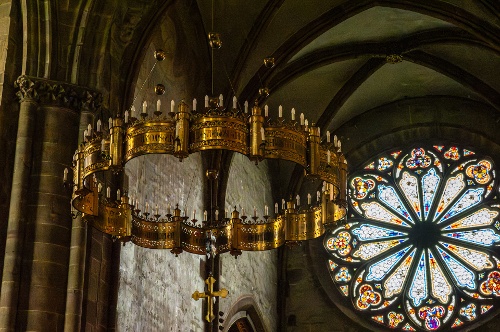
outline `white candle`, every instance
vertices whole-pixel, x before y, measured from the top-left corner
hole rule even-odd
[[[261,137],[262,141],[265,141],[265,131],[263,127],[261,127]]]
[[[268,112],[269,108],[268,105],[265,105],[264,109],[265,111],[265,117],[268,117]]]
[[[226,219],[228,215],[228,211],[226,208],[224,214],[224,215]]]
[[[330,143],[330,131],[327,131],[326,133],[327,143]]]
[[[102,139],[101,142],[101,151],[104,152],[105,152],[105,139]]]
[[[160,112],[161,106],[161,102],[159,98],[157,101],[157,106],[156,104],[157,108],[157,112]]]
[[[63,181],[65,182],[67,181],[68,173],[68,169],[66,168],[65,167],[63,177]]]
[[[207,215],[208,215],[206,210],[205,210],[203,215],[204,219],[204,221],[207,221],[208,219]]]
[[[208,108],[209,104],[209,98],[207,94],[205,97],[205,107]]]
[[[320,200],[320,191],[317,191],[317,202],[321,201]]]
[[[111,192],[111,188],[109,187],[107,187],[106,196],[108,198],[110,198]]]
[[[215,218],[218,222],[219,218],[219,211],[217,210],[215,210]]]
[[[242,209],[242,214],[241,212],[242,216],[245,216],[245,211],[243,207]]]
[[[338,152],[341,152],[341,142],[342,141],[338,140]]]
[[[124,119],[125,123],[128,123],[129,117],[129,113],[127,109],[124,114]]]
[[[327,163],[330,164],[331,160],[331,154],[330,150],[327,150]]]
[[[299,206],[300,206],[300,197],[298,194],[296,197],[296,205]]]
[[[308,129],[308,121],[306,118],[304,122],[305,124],[305,131],[309,130]]]
[[[117,200],[120,200],[121,195],[120,190],[121,189],[117,189]]]
[[[282,199],[282,210],[285,210],[285,199]]]
[[[108,129],[110,130],[111,129],[113,125],[113,121],[111,117],[108,119]]]
[[[196,218],[196,211],[194,208],[192,215],[192,219],[195,220]]]
[[[102,190],[102,184],[100,183],[99,182],[97,188],[98,186],[98,192],[100,193]]]
[[[98,119],[97,124],[97,132],[101,132],[101,129],[102,123],[100,119]]]
[[[195,97],[193,100],[193,111],[196,111],[197,105],[197,101]]]
[[[146,202],[145,207],[145,213],[148,213],[149,208],[149,204],[150,203]]]
[[[336,135],[334,135],[334,145],[336,148],[338,144],[338,140]]]
[[[236,109],[237,107],[237,100],[236,96],[233,96],[233,109]]]
[[[132,105],[131,110],[131,117],[135,118],[136,116],[136,110],[134,105]]]
[[[296,109],[292,108],[291,113],[291,120],[294,121],[295,119],[295,110]]]
[[[275,207],[274,205],[275,209],[275,214],[278,214],[278,203],[275,203]]]
[[[88,135],[87,130],[84,130],[83,137],[83,141],[86,142],[87,142],[87,137]]]
[[[248,105],[249,107],[248,101],[245,101],[244,106],[244,112],[247,113],[248,113]]]
[[[223,96],[224,95],[220,94],[219,99],[219,106],[223,106]]]
[[[304,115],[302,112],[300,115],[300,124],[303,125],[304,125]]]
[[[155,207],[155,215],[159,215],[159,211],[158,204],[156,204]]]
[[[142,112],[143,114],[147,114],[147,101],[143,101],[142,108]]]
[[[92,126],[89,122],[88,126],[88,130],[87,128],[88,134],[88,136],[92,136]]]
[[[171,100],[171,113],[175,113],[175,101],[173,100]]]
[[[268,216],[268,207],[269,206],[265,205],[265,208],[264,211],[265,209],[264,214],[266,216]]]
[[[282,118],[282,113],[283,109],[281,104],[278,109],[279,113],[279,118]]]
[[[171,204],[169,203],[167,207],[167,214],[169,214],[170,216],[171,212]]]

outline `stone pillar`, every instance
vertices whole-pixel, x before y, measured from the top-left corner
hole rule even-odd
[[[66,303],[64,331],[77,332],[81,330],[82,306],[84,286],[84,279],[86,263],[87,233],[87,224],[78,216],[72,223],[69,265]],[[86,130],[89,123],[93,123],[94,118],[92,110],[86,109],[81,111],[78,135],[78,144],[82,143],[83,139],[83,132]]]
[[[77,145],[79,113],[83,106],[90,103],[95,106],[97,94],[73,85],[35,78],[21,77],[20,79],[31,81],[39,100],[38,108],[30,122],[34,130],[30,152],[30,169],[24,175],[30,188],[22,195],[24,201],[16,210],[27,216],[20,221],[24,228],[24,240],[22,252],[18,250],[17,258],[22,260],[17,286],[18,292],[10,297],[16,297],[18,305],[10,305],[7,310],[9,319],[1,322],[0,328],[7,330],[54,331],[61,331],[64,327],[72,221],[70,213],[70,192],[62,187],[62,176],[64,168],[71,166],[72,157]]]
[[[20,107],[13,176],[7,230],[7,235],[3,271],[0,301],[0,330],[14,331],[15,325],[18,301],[23,241],[25,236],[26,210],[30,176],[32,164],[32,151],[35,121],[35,115],[38,105],[34,82],[24,77],[20,77],[16,83],[19,87]]]

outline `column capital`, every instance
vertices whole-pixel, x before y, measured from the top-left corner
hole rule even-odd
[[[55,105],[71,109],[78,112],[82,111],[95,112],[101,109],[102,105],[102,94],[95,90],[64,82],[55,81],[41,78],[22,75],[16,80],[14,84],[17,89],[16,95],[20,101],[31,100],[38,102],[43,105]]]

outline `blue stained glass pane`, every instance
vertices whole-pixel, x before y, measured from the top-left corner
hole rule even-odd
[[[419,306],[424,299],[428,296],[426,268],[424,252],[422,254],[412,281],[408,294],[413,302],[414,306]]]
[[[431,168],[428,173],[423,176],[421,180],[422,184],[423,197],[424,211],[424,218],[426,221],[433,201],[437,191],[438,186],[440,181],[440,177],[436,173],[435,168]]]
[[[359,227],[353,230],[352,233],[356,235],[360,241],[365,241],[378,239],[392,237],[403,236],[408,234],[393,230],[372,225],[364,224]]]
[[[369,268],[369,272],[366,278],[367,281],[374,280],[381,281],[387,274],[401,259],[409,250],[411,246],[409,246],[385,258],[374,264]]]
[[[379,199],[389,207],[396,211],[406,219],[411,222],[413,221],[409,213],[406,208],[397,194],[395,189],[391,186],[379,185],[378,189],[379,193]]]
[[[486,246],[490,246],[499,241],[500,241],[500,236],[491,229],[479,229],[481,230],[468,231],[448,233],[444,234],[446,236],[467,242],[481,245]]]
[[[439,223],[453,216],[478,204],[482,199],[482,195],[484,191],[484,188],[478,188],[476,189],[468,189],[453,206],[440,220]]]
[[[470,289],[476,288],[475,278],[474,273],[467,268],[440,248],[438,250],[451,272],[458,285],[462,287],[466,287]]]

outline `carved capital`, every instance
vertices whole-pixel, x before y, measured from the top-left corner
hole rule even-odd
[[[14,84],[18,91],[16,92],[16,96],[18,97],[20,101],[27,99],[38,101],[39,99],[35,82],[29,77],[25,75],[21,76],[16,80]]]
[[[97,91],[64,82],[53,81],[41,78],[32,77],[23,75],[16,80],[15,85],[19,90],[16,94],[21,101],[28,99],[34,100],[44,105],[55,105],[71,109],[77,111],[82,111],[95,112],[101,109],[102,101],[102,94]]]

